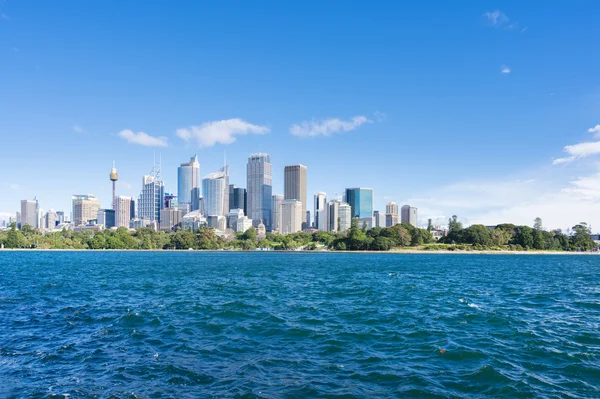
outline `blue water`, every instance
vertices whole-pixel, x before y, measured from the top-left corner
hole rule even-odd
[[[467,397],[600,398],[600,256],[437,255],[147,252],[0,252],[0,398],[193,398],[216,397],[265,398]]]

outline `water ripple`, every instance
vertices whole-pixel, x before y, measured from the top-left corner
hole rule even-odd
[[[600,257],[535,256],[334,254],[89,252],[4,252],[0,256],[0,398],[169,398],[173,397],[298,398],[422,397],[433,398],[511,397],[536,398],[600,398]]]

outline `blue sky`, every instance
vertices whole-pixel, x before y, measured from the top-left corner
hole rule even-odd
[[[372,2],[201,2],[21,1],[0,1],[0,199],[0,218],[19,210],[20,200],[37,196],[43,209],[70,210],[71,193],[93,193],[108,207],[112,190],[107,176],[114,159],[120,174],[119,194],[138,197],[142,175],[150,172],[154,152],[162,154],[163,175],[168,191],[176,192],[176,168],[198,150],[202,176],[221,167],[225,150],[231,167],[231,182],[245,187],[245,165],[250,152],[270,152],[274,169],[274,193],[283,192],[283,166],[300,162],[308,167],[309,210],[314,191],[326,191],[329,199],[347,187],[374,187],[376,209],[383,210],[388,200],[417,206],[423,224],[429,216],[440,223],[454,213],[467,223],[493,224],[506,221],[529,224],[539,215],[548,228],[565,228],[583,220],[600,229],[600,126],[600,98],[598,1],[562,2]]]

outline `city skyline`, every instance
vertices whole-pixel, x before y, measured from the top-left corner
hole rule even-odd
[[[4,61],[0,66],[2,155],[0,165],[6,172],[0,179],[0,219],[14,214],[23,199],[39,198],[41,208],[68,211],[73,193],[95,194],[104,209],[111,208],[111,190],[106,188],[106,171],[115,160],[120,174],[116,186],[117,195],[139,198],[139,178],[151,171],[153,153],[162,154],[165,189],[177,193],[177,167],[197,151],[203,171],[220,168],[225,150],[231,167],[230,183],[245,186],[245,163],[249,153],[271,153],[273,168],[272,193],[283,193],[283,166],[302,163],[311,170],[307,186],[308,202],[317,191],[327,192],[329,200],[349,187],[372,187],[375,192],[374,210],[383,212],[388,201],[418,206],[420,226],[429,218],[441,225],[454,213],[466,224],[511,222],[531,225],[534,217],[542,217],[546,228],[568,228],[584,220],[597,229],[600,224],[600,193],[598,89],[596,54],[589,48],[600,29],[592,18],[600,5],[586,0],[567,8],[549,7],[543,17],[534,6],[510,0],[502,4],[472,3],[457,10],[451,3],[419,4],[386,3],[376,7],[357,6],[345,9],[318,2],[293,5],[272,3],[265,14],[244,3],[230,9],[228,28],[218,23],[223,9],[215,4],[182,3],[176,12],[156,5],[118,4],[120,14],[111,12],[118,3],[38,5],[8,1],[0,3],[0,32],[6,45],[0,50]],[[304,30],[306,18],[311,19],[311,32]],[[163,23],[157,28],[153,22],[159,17]],[[18,150],[27,147],[27,158]]]

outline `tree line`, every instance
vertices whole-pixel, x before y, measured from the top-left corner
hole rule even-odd
[[[586,251],[596,249],[596,243],[590,238],[591,230],[584,222],[574,226],[572,235],[565,234],[558,230],[546,231],[542,229],[541,220],[532,227],[503,224],[491,228],[481,225],[474,225],[464,228],[455,215],[449,219],[448,234],[436,242],[433,236],[431,222],[426,229],[415,227],[405,222],[391,227],[367,229],[365,225],[359,226],[357,219],[352,220],[350,229],[345,233],[318,231],[313,233],[303,232],[284,235],[268,232],[265,237],[259,237],[254,227],[228,238],[216,234],[215,230],[207,227],[191,231],[158,232],[150,228],[141,228],[135,231],[122,228],[100,231],[87,231],[75,232],[68,230],[43,234],[29,226],[25,226],[19,231],[14,224],[6,231],[0,232],[0,244],[7,248],[78,249],[124,249],[147,250],[172,249],[218,250],[222,249],[239,250],[253,250],[257,248],[279,250],[293,250],[297,249],[314,250],[323,249],[357,251],[385,251],[393,249],[416,248],[427,250],[517,250]]]

